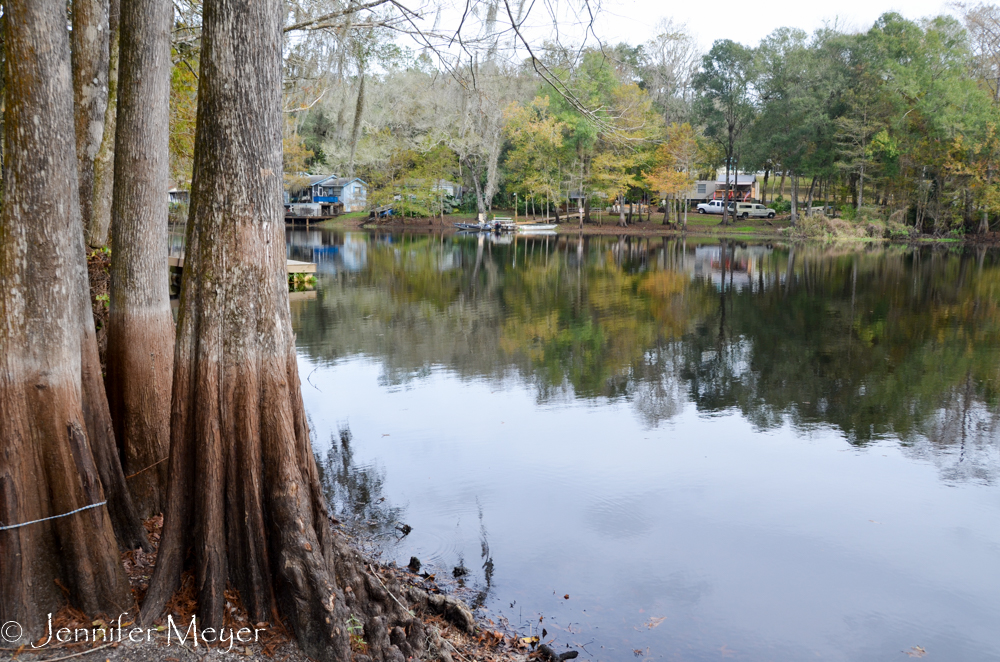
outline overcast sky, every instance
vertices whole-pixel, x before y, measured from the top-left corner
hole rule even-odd
[[[662,17],[671,17],[677,22],[686,23],[704,50],[708,50],[715,39],[727,38],[752,46],[779,26],[798,27],[810,33],[828,23],[835,23],[848,30],[866,30],[883,12],[896,11],[908,18],[915,19],[945,13],[952,13],[949,3],[938,0],[842,0],[836,3],[795,0],[777,0],[769,2],[757,2],[746,0],[730,0],[665,2],[661,0],[604,0],[595,31],[606,42],[615,43],[623,41],[633,44],[641,43],[652,37],[654,24]]]

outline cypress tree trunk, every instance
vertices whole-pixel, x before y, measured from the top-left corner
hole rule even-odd
[[[221,627],[227,586],[235,588],[254,623],[282,615],[309,656],[322,660],[347,660],[352,655],[346,621],[351,614],[364,620],[371,658],[399,659],[418,654],[426,644],[424,629],[363,571],[360,559],[344,548],[331,529],[308,433],[300,387],[288,301],[282,199],[282,0],[207,0],[204,5],[195,161],[174,366],[169,480],[163,534],[156,568],[141,613],[145,623],[160,615],[189,563],[198,587],[199,627]]]
[[[76,151],[78,168],[80,209],[83,226],[89,228],[92,208],[94,177],[94,166],[104,133],[105,112],[108,104],[108,61],[109,55],[108,0],[72,0],[72,30],[70,30],[75,113]]]
[[[109,47],[107,89],[107,102],[105,111],[103,135],[94,164],[92,206],[89,221],[85,226],[85,238],[88,245],[94,247],[103,246],[108,243],[111,220],[111,211],[114,183],[114,152],[116,129],[119,46],[119,0],[110,0],[108,13],[109,35]]]
[[[70,55],[64,2],[57,0],[13,0],[4,3],[6,105],[4,121],[5,189],[0,221],[0,308],[4,322],[0,327],[0,516],[4,525],[21,524],[48,517],[57,518],[0,532],[0,622],[16,621],[23,627],[19,643],[27,643],[45,633],[47,614],[58,610],[66,601],[90,614],[126,612],[134,603],[119,557],[110,515],[112,495],[104,492],[93,440],[88,437],[88,408],[98,404],[87,392],[87,356],[96,357],[92,318],[83,296],[87,283],[82,226],[80,220]],[[66,515],[106,500],[110,503]],[[59,582],[69,590],[64,598]]]
[[[174,9],[168,0],[121,0],[121,28],[120,87],[116,137],[112,235],[112,251],[107,355],[107,394],[123,466],[136,507],[143,517],[162,511],[161,491],[165,488],[169,443],[174,324],[170,307],[167,256],[168,220],[167,216],[170,55],[170,31]]]

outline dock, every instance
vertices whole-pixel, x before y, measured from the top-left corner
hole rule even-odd
[[[291,274],[315,274],[317,270],[316,263],[293,260],[286,260],[286,273]],[[168,266],[171,270],[175,270],[179,271],[183,269],[184,257],[170,256],[168,259]]]
[[[307,226],[311,224],[318,223],[337,218],[337,215],[324,215],[308,216],[286,215],[284,217],[286,225],[290,225],[303,224]]]

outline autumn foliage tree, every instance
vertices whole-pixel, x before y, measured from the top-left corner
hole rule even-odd
[[[679,124],[673,123],[667,130],[667,139],[656,148],[653,159],[653,166],[647,177],[652,190],[665,196],[663,223],[667,225],[671,203],[676,202],[679,196],[689,190],[694,181],[693,172],[699,153],[699,148],[695,130],[687,123]]]
[[[654,113],[648,95],[635,84],[631,83],[616,87],[612,94],[613,104],[608,128],[601,133],[597,149],[591,164],[591,184],[610,198],[619,200],[619,225],[626,226],[625,198],[630,188],[644,188],[646,181],[644,175],[650,169],[653,141],[662,134],[662,121],[658,114]]]
[[[506,159],[507,172],[513,188],[524,195],[547,200],[556,199],[558,195],[560,168],[564,143],[563,134],[568,126],[550,114],[550,97],[538,95],[528,104],[512,102],[505,111],[505,135],[511,146]]]

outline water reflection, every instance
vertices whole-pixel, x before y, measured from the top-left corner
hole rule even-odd
[[[623,237],[509,237],[509,242],[441,234],[340,234],[298,230],[290,237],[289,258],[322,261],[316,299],[291,301],[306,403],[334,501],[358,504],[359,520],[377,522],[390,543],[398,513],[382,516],[372,509],[404,506],[412,532],[386,552],[403,566],[415,554],[442,577],[464,566],[470,601],[526,630],[543,625],[559,647],[569,644],[596,660],[633,659],[636,648],[650,659],[889,660],[918,645],[941,659],[979,661],[1000,656],[1000,575],[993,571],[1000,549],[998,386],[1000,379],[1000,259],[996,252],[935,247],[821,247]],[[347,420],[353,432],[346,445],[340,430]],[[381,467],[369,476],[351,476],[364,467]]]
[[[354,460],[354,453],[351,446],[352,437],[349,426],[342,425],[337,435],[332,437],[326,453],[318,453],[316,457],[320,480],[331,516],[359,535],[358,541],[375,548],[398,536],[403,510],[387,501],[383,493],[384,473],[372,464],[357,464]]]
[[[465,379],[518,380],[532,388],[538,403],[597,398],[628,403],[647,428],[669,421],[690,401],[705,415],[737,410],[762,431],[790,424],[805,431],[816,425],[834,426],[856,446],[889,436],[938,458],[947,479],[988,481],[995,479],[1000,361],[1000,266],[993,252],[904,247],[835,249],[797,246],[755,246],[727,241],[705,244],[666,239],[582,237],[515,237],[505,246],[483,238],[434,235],[359,235],[297,230],[290,232],[289,257],[319,261],[323,280],[318,304],[296,320],[300,347],[312,360],[329,363],[355,354],[377,358],[385,386],[402,387],[441,366]]]

